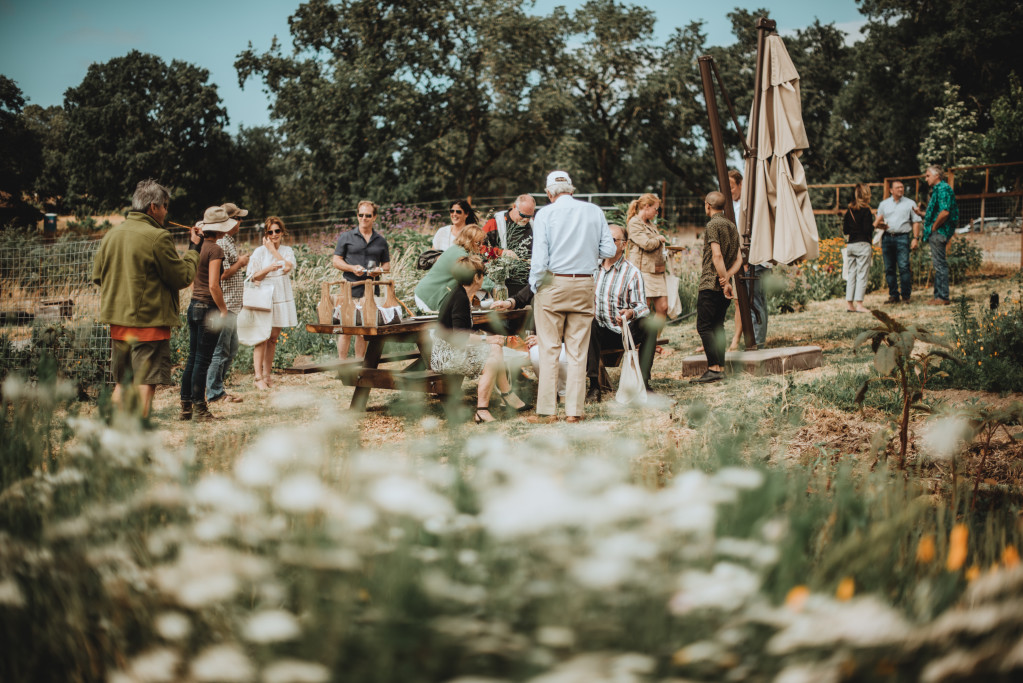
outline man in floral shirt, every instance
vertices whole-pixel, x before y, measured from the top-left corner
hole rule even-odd
[[[931,188],[929,203],[925,212],[917,208],[916,213],[924,218],[923,241],[929,242],[935,279],[934,288],[934,298],[926,303],[930,305],[950,305],[949,282],[949,270],[946,255],[947,244],[954,234],[959,222],[959,211],[954,192],[950,186],[944,179],[944,171],[940,165],[930,165],[925,172],[925,180]]]

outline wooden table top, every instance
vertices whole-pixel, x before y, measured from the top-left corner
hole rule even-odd
[[[424,330],[437,323],[437,316],[428,316],[417,320],[407,319],[397,324],[370,327],[364,326],[348,326],[310,323],[305,326],[307,331],[314,333],[371,336],[391,336],[412,334]],[[506,311],[493,311],[481,310],[473,312],[473,325],[479,325],[495,318],[499,320],[516,320],[523,319],[531,309],[527,308]]]

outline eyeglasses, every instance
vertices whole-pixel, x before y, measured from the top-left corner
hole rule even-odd
[[[274,234],[282,234],[284,230],[280,229],[275,229],[277,228],[273,229],[267,230],[267,234],[271,235]]]
[[[364,213],[360,213],[356,215],[359,218],[372,218],[374,214]]]
[[[464,214],[465,212],[459,209],[453,209],[449,212],[452,214]]]
[[[623,238],[613,238],[613,241],[617,243],[624,243],[628,241],[627,239]]]

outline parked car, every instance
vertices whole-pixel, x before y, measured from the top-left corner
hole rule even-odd
[[[995,217],[974,218],[969,223],[958,228],[955,232],[960,234],[972,232],[982,232],[987,229],[999,227],[1011,226],[1018,229],[1021,225],[1023,218]]]

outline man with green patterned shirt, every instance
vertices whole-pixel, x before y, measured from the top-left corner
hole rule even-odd
[[[925,181],[932,188],[926,213],[918,208],[914,209],[917,214],[924,217],[923,241],[929,242],[935,279],[934,286],[934,298],[926,303],[930,305],[950,305],[949,282],[949,271],[946,253],[948,243],[954,234],[959,222],[959,210],[953,189],[944,179],[944,169],[938,165],[930,165],[925,172]]]

